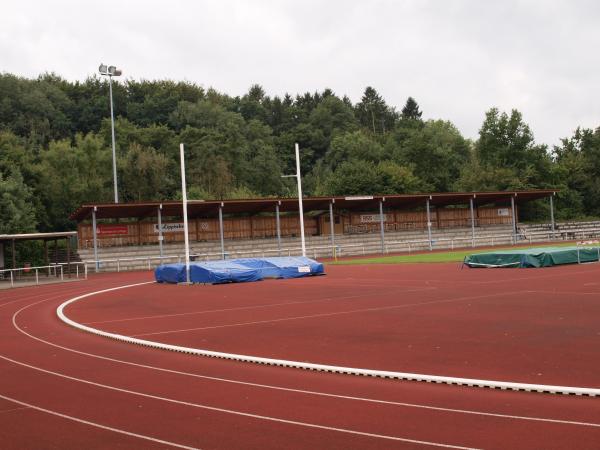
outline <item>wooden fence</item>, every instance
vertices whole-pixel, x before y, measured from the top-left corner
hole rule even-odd
[[[97,224],[97,235],[101,247],[153,244],[158,243],[158,226],[156,221],[147,219],[142,221],[105,224]],[[277,236],[275,216],[257,216],[253,217],[224,217],[224,240],[237,239],[270,238]],[[378,213],[364,212],[341,214],[336,212],[336,233],[342,232],[346,234],[378,232],[380,228],[380,218]],[[427,229],[427,211],[384,211],[384,223],[386,231],[395,231]],[[466,227],[471,225],[470,208],[440,208],[431,210],[432,228]],[[212,241],[220,239],[219,222],[217,218],[195,218],[188,221],[190,239],[194,241]],[[494,207],[480,207],[474,209],[476,226],[484,226],[502,224],[510,224],[512,220],[510,208]],[[329,234],[329,214],[325,213],[319,216],[304,216],[305,231],[308,236]],[[163,225],[163,242],[182,242],[184,238],[182,222],[165,221]],[[298,216],[292,215],[282,215],[280,219],[281,237],[299,236],[300,231]],[[93,246],[93,232],[91,223],[78,223],[78,235],[80,248],[89,248]]]

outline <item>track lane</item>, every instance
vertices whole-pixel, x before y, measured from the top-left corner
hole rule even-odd
[[[162,352],[149,352],[153,357],[148,357],[147,351],[140,350],[133,350],[128,346],[123,346],[110,342],[102,342],[90,335],[84,340],[82,334],[70,329],[64,329],[51,321],[38,323],[39,316],[45,314],[43,309],[47,306],[54,306],[54,302],[48,302],[47,304],[41,303],[37,306],[25,310],[23,315],[18,318],[22,321],[21,325],[29,331],[40,332],[48,337],[66,341],[63,343],[79,344],[88,350],[95,345],[104,349],[101,350],[116,357],[118,352],[122,358],[130,358],[142,360],[155,359],[157,363],[161,362],[169,367],[183,367],[193,365],[196,371],[206,372],[212,370],[222,373],[228,372],[242,378],[262,378],[273,384],[275,380],[283,384],[304,386],[312,384],[323,386],[322,379],[327,378],[328,382],[324,383],[327,388],[336,391],[348,390],[356,392],[379,392],[382,398],[387,398],[395,396],[408,396],[411,391],[417,391],[412,396],[428,399],[439,397],[440,391],[444,391],[450,400],[453,396],[456,403],[468,403],[468,400],[457,401],[458,397],[462,398],[465,393],[465,388],[455,388],[445,389],[441,386],[418,385],[413,383],[400,383],[408,385],[409,389],[398,389],[397,382],[385,382],[385,380],[372,380],[356,379],[351,381],[348,377],[306,373],[280,369],[260,367],[249,367],[243,364],[225,364],[221,361],[205,360],[190,365],[189,358],[184,355],[166,355]],[[330,409],[328,414],[334,414],[338,411],[345,411],[351,408],[357,408],[365,410],[364,406],[348,406],[343,404],[337,405],[328,402],[324,404],[316,403],[314,407],[309,406],[314,402],[314,394],[297,393],[291,397],[288,392],[285,396],[276,396],[270,400],[265,398],[264,388],[251,388],[246,386],[241,391],[231,393],[231,397],[223,398],[215,394],[214,401],[218,403],[230,403],[235,406],[236,399],[247,397],[247,403],[251,403],[255,408],[264,408],[277,411],[278,404],[292,405],[296,404],[307,410],[299,411],[308,415],[316,414],[315,409],[324,410]],[[558,426],[554,425],[555,432],[549,432],[544,428],[539,428],[527,426],[518,426],[510,425],[515,419],[502,419],[503,423],[497,423],[486,418],[483,422],[475,421],[463,422],[464,428],[463,433],[470,434],[474,426],[478,431],[473,431],[475,438],[469,436],[469,439],[488,441],[494,434],[494,430],[506,430],[501,433],[511,434],[517,430],[516,435],[525,442],[531,443],[531,438],[525,439],[528,434],[527,430],[533,430],[536,434],[554,437],[552,441],[556,444],[566,442],[557,435],[565,434],[565,424]],[[457,423],[453,417],[458,413],[438,412],[441,416],[423,416],[412,412],[406,413],[397,411],[398,407],[396,404],[390,411],[387,407],[366,408],[366,412],[372,421],[374,417],[378,417],[378,411],[382,411],[386,416],[394,418],[401,414],[402,416],[411,415],[414,421],[400,422],[392,420],[388,427],[393,428],[399,426],[403,429],[412,430],[419,427],[421,423],[436,424],[445,428],[445,432],[460,436],[456,429],[456,425],[460,426],[460,419]],[[72,354],[73,352],[51,350],[56,354],[51,358],[39,358],[44,345],[25,352],[30,359],[42,359],[43,364],[48,364],[62,360],[62,364],[58,362],[57,367],[64,366],[63,371],[66,367],[69,372],[75,373],[81,370],[86,377],[96,373],[101,379],[106,376],[102,372],[112,373],[115,377],[117,372],[122,372],[113,366],[124,364],[109,362],[108,367],[98,374],[98,369],[88,361],[92,357],[80,355],[80,361],[70,361],[66,354]],[[197,386],[199,399],[206,399],[208,391],[223,390],[222,381],[207,384],[202,383]],[[532,399],[531,395],[500,392],[502,400],[497,404],[509,404],[517,399]],[[130,380],[149,376],[143,373],[152,369],[141,368],[139,373],[128,368],[124,373]],[[595,400],[591,399],[572,399],[567,398],[563,400],[572,400],[573,411],[579,410],[582,404],[592,405],[591,401],[587,403],[576,402],[582,400]],[[191,378],[187,375],[172,374],[174,378],[166,384],[176,386],[181,385],[181,377]],[[497,396],[488,396],[495,393],[482,391],[472,397],[476,397],[485,393],[488,400]],[[153,384],[164,384],[164,375],[155,379]],[[308,396],[312,398],[308,406],[301,406],[305,401],[301,399]],[[108,378],[109,381],[116,383],[123,383],[122,380]],[[488,401],[479,399],[479,405],[485,404],[489,405]],[[166,392],[175,395],[182,395],[180,391]],[[520,445],[515,441],[516,448],[524,448],[522,441]],[[586,443],[586,439],[580,439],[572,442]],[[442,421],[450,422],[448,426],[440,425]],[[531,403],[537,405],[540,396],[532,396],[539,398]],[[590,435],[584,430],[583,435],[588,437],[588,444]],[[435,431],[427,430],[426,433],[435,435]],[[372,381],[383,381],[383,383],[375,383],[374,387]],[[129,381],[135,388],[135,381]],[[229,384],[225,391],[231,391]],[[536,407],[532,405],[531,410],[535,411]],[[557,412],[563,408],[556,407]],[[333,438],[332,443],[339,442]],[[103,366],[108,361],[103,361]],[[66,331],[65,335],[60,331]],[[81,340],[75,338],[81,336]],[[483,446],[487,448],[493,448],[489,446]],[[570,425],[566,429],[571,429]],[[504,448],[497,446],[495,448]],[[561,405],[569,404],[568,402]]]

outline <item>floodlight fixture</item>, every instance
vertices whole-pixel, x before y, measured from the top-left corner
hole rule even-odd
[[[117,180],[116,157],[115,141],[114,118],[113,106],[112,89],[112,76],[119,76],[122,74],[122,70],[118,69],[113,65],[109,66],[105,64],[101,63],[99,67],[99,73],[109,77],[109,92],[110,102],[111,120],[112,142],[113,169],[114,189],[114,195],[115,203],[118,203],[118,189]]]

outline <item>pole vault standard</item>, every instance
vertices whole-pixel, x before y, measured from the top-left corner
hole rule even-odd
[[[300,168],[299,145],[297,142],[295,145],[296,169],[296,175],[284,175],[281,177],[295,177],[297,180],[298,197],[299,209],[299,214],[301,234],[301,238],[302,256],[306,258],[305,234],[304,227],[303,208],[302,197],[301,174]]]
[[[184,149],[184,144],[180,142],[180,154],[181,172],[182,192],[183,208],[184,230],[185,252],[186,276],[186,283],[190,284],[190,260],[188,228],[187,201],[186,183],[185,174]]]

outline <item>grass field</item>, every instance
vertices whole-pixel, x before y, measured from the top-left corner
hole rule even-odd
[[[577,244],[574,242],[567,242],[563,243],[556,243],[538,244],[523,246],[513,246],[473,249],[465,249],[457,251],[438,252],[440,251],[398,255],[343,259],[327,263],[330,264],[345,265],[354,264],[391,264],[414,263],[432,263],[455,262],[462,262],[467,255],[478,253],[484,253],[499,250],[508,250],[520,248],[535,248],[544,247],[573,246]]]

